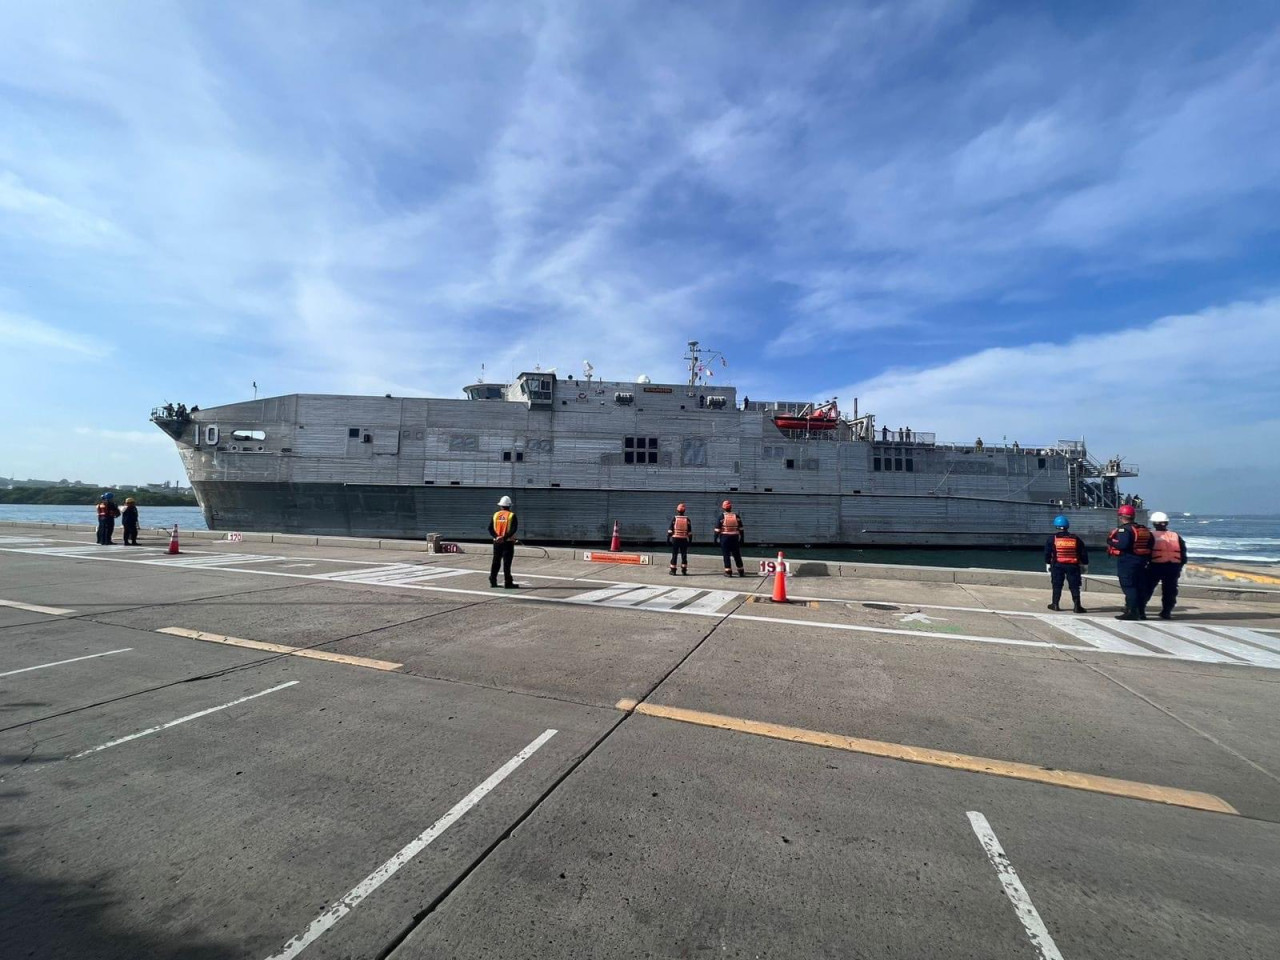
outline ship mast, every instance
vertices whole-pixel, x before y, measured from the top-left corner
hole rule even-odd
[[[689,362],[689,386],[696,386],[699,378],[706,369],[703,360],[711,361],[718,357],[724,362],[723,354],[719,351],[701,349],[699,341],[688,341],[689,353],[684,359]]]

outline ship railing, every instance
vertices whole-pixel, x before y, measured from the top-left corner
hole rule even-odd
[[[899,446],[908,445],[918,445],[937,446],[936,434],[932,432],[923,432],[903,430],[888,430],[887,433],[882,429],[873,432],[870,438],[873,443]]]

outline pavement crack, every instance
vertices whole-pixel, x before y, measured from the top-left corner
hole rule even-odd
[[[1280,777],[1239,751],[1183,718],[1092,663],[1080,661],[1091,670],[1121,687],[1133,695],[1236,758],[1244,762],[1280,785]]]
[[[375,955],[375,960],[387,960],[448,898],[473,873],[521,826],[535,814],[547,799],[620,728],[623,723],[634,715],[634,709],[620,713],[608,727],[545,791],[463,870],[428,904],[414,915],[411,921]],[[717,618],[715,622],[636,702],[644,702],[705,644],[707,640],[743,606],[751,594],[740,594],[729,610]],[[752,593],[759,593],[759,584]]]

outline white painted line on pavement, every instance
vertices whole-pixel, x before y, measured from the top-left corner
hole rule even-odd
[[[1036,618],[1046,624],[1069,634],[1082,641],[1091,647],[1109,652],[1129,654],[1147,654],[1149,650],[1131,643],[1118,637],[1092,622],[1078,618],[1059,615],[1055,616],[1037,614]]]
[[[0,600],[0,606],[31,612],[57,616],[73,615],[76,611],[70,609],[41,606],[8,600]]]
[[[1013,905],[1017,916],[1042,960],[1064,960],[1042,920],[985,816],[978,811],[969,811],[967,815],[976,834],[997,874],[1006,895]]]
[[[1159,630],[1241,659],[1247,662],[1263,666],[1280,667],[1280,655],[1248,644],[1207,629],[1186,624],[1161,621],[1157,624],[1151,624]]]
[[[1201,625],[1216,632],[1235,638],[1244,640],[1268,650],[1280,653],[1280,639],[1264,635],[1267,633],[1280,631],[1271,631],[1264,628],[1245,628],[1219,624],[1215,622],[1200,621]]]
[[[26,672],[102,657],[123,652],[129,652],[133,648],[122,648],[114,650],[78,657],[65,660],[47,663],[0,673],[0,677],[5,677]]]
[[[267,960],[291,960],[322,935],[437,838],[448,828],[477,804],[559,731],[549,728],[491,775],[433,824],[357,885],[336,903],[315,919],[303,933],[287,942],[281,951],[270,956]]]
[[[297,684],[300,681],[292,680],[278,685],[263,691],[236,699],[227,703],[200,711],[94,747],[73,755],[67,759],[75,760],[95,753],[175,726],[237,705]]]
[[[1160,651],[1171,654],[1185,660],[1215,663],[1239,663],[1239,661],[1226,655],[1211,651],[1170,634],[1165,633],[1147,622],[1137,621],[1118,621],[1108,626]]]

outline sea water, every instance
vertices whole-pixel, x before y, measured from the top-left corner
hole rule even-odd
[[[1280,564],[1280,515],[1246,516],[1172,514],[1170,528],[1180,533],[1187,540],[1189,557],[1195,562],[1216,561],[1237,564]],[[855,549],[788,549],[786,554],[795,558],[833,561],[1034,570],[1042,566],[1042,554],[1036,549],[928,549],[887,547]],[[0,520],[95,524],[97,515],[93,506],[0,504]],[[207,529],[199,507],[139,507],[142,530],[179,525],[179,529],[198,530]],[[1113,564],[1101,549],[1091,553],[1091,572],[1102,574],[1113,570]],[[694,544],[695,553],[719,553],[709,543]],[[748,540],[747,552],[754,555],[764,550],[753,550]]]

